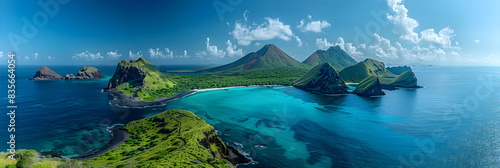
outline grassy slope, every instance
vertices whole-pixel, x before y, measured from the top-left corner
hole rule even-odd
[[[356,93],[363,93],[365,92],[372,87],[378,83],[379,86],[380,84],[378,80],[377,76],[369,76],[360,82],[359,84],[353,92]]]
[[[89,72],[90,73],[99,71],[97,68],[88,66],[84,66],[82,69],[85,71],[83,72]]]
[[[342,70],[339,74],[346,82],[353,83],[358,83],[369,76],[378,76],[380,80],[381,83],[390,83],[394,77],[397,77],[393,73],[385,69],[385,65],[381,62],[371,59],[367,59],[355,65],[346,68]]]
[[[396,67],[387,67],[386,69],[397,75],[399,75],[407,71],[412,71],[411,67],[407,66],[398,66]]]
[[[55,158],[51,158],[39,159],[38,157],[39,153],[33,150],[26,150],[20,149],[22,150],[17,150],[17,155],[16,160],[12,160],[8,158],[5,158],[8,156],[7,153],[0,153],[0,168],[4,168],[8,165],[16,165],[19,160],[23,160],[19,157],[30,157],[28,158],[22,158],[24,159],[31,160],[34,162],[33,163],[25,165],[25,167],[34,168],[57,168],[58,166],[65,167],[69,167],[67,166],[63,166],[61,165],[66,165],[69,163],[73,163],[73,165],[80,165],[78,166],[71,166],[75,168],[85,167],[89,167],[90,166],[85,166],[79,161],[67,159]],[[28,155],[25,154],[30,154]]]
[[[417,83],[417,79],[412,71],[406,71],[399,75],[391,81],[391,84],[398,87],[411,87],[409,88],[416,87],[420,87],[416,85]]]
[[[170,110],[160,114],[128,123],[124,128],[132,134],[125,144],[93,159],[86,161],[94,166],[120,167],[127,165],[131,167],[183,167],[187,166],[208,167],[234,167],[228,160],[215,158],[214,154],[219,156],[226,155],[220,151],[226,151],[225,146],[214,131],[214,128],[206,123],[206,122],[189,111],[177,110]],[[210,143],[206,146],[199,142],[207,140],[207,136]],[[191,162],[196,160],[200,162],[197,164]],[[158,133],[163,131],[171,133]]]
[[[175,83],[169,79],[161,72],[143,58],[139,58],[138,60],[129,62],[124,60],[121,61],[118,66],[121,66],[123,70],[128,67],[132,67],[133,66],[138,67],[144,71],[145,71],[146,75],[144,79],[145,83],[142,85],[138,86],[129,82],[123,83],[115,87],[115,90],[119,91],[125,94],[136,95],[136,99],[141,100],[150,101],[155,99],[164,97],[168,97],[168,94],[164,94],[158,90],[160,90],[165,88],[169,88],[174,87]],[[117,76],[113,76],[110,80],[116,80]]]
[[[315,91],[325,93],[335,93],[339,90],[339,86],[344,89],[340,89],[341,90],[347,91],[347,87],[342,79],[338,78],[338,75],[335,70],[333,66],[329,63],[325,62],[314,67],[299,79],[296,81],[295,86],[311,91]],[[336,75],[338,79],[333,79]],[[310,88],[310,86],[314,86],[314,88]]]

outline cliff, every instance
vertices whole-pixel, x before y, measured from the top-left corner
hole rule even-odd
[[[113,77],[109,80],[107,90],[115,90],[124,94],[131,95],[138,100],[151,101],[163,97],[164,92],[168,92],[167,89],[172,87],[176,84],[169,79],[162,73],[158,70],[151,64],[142,57],[137,60],[126,61],[124,60],[118,63],[117,67],[113,76]]]
[[[353,92],[354,93],[360,96],[366,97],[375,96],[385,95],[385,92],[382,91],[382,87],[378,78],[379,77],[374,76],[370,76],[361,81],[359,84]]]
[[[326,62],[321,64],[317,65],[309,71],[306,74],[296,81],[295,87],[305,90],[319,93],[332,94],[340,94],[347,93],[348,88],[330,63]]]

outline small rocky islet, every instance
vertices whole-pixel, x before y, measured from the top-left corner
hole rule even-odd
[[[43,66],[36,71],[35,75],[31,78],[28,80],[59,80],[63,79],[67,80],[78,79],[99,79],[104,78],[101,71],[98,69],[94,67],[87,66],[83,66],[77,74],[76,76],[72,74],[67,74],[64,76],[62,76],[56,72],[52,70],[46,66]]]

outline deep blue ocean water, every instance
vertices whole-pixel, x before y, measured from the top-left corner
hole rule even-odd
[[[41,151],[58,151],[66,156],[76,156],[103,146],[109,138],[106,128],[114,124],[124,124],[130,121],[153,115],[168,109],[180,109],[192,111],[220,131],[220,137],[228,144],[238,146],[257,162],[253,164],[241,167],[438,167],[500,167],[500,67],[413,67],[420,84],[426,88],[420,89],[405,89],[393,91],[386,91],[386,96],[374,98],[364,98],[353,95],[331,97],[313,94],[291,87],[250,87],[227,89],[197,93],[169,103],[165,106],[140,109],[117,108],[108,104],[109,95],[100,91],[107,86],[107,81],[114,72],[116,66],[96,66],[109,78],[96,80],[48,81],[30,81],[26,79],[31,77],[40,66],[18,66],[17,71],[17,91],[16,140],[17,149],[35,149]],[[82,66],[48,66],[59,74],[76,73]],[[7,128],[8,116],[4,115],[0,120],[5,129],[1,129],[2,149],[7,149]],[[193,66],[161,66],[159,70],[168,70],[198,68]],[[7,85],[6,68],[1,68],[0,78]],[[3,87],[3,101],[7,104],[6,87]]]

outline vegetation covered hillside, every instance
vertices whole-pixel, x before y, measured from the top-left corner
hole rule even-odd
[[[127,142],[104,154],[92,159],[85,161],[96,167],[100,166],[111,167],[210,167],[235,167],[228,160],[230,156],[227,146],[223,143],[216,133],[213,127],[200,118],[188,111],[180,110],[169,110],[154,116],[130,122],[124,127],[131,135]]]
[[[368,58],[363,61],[359,62],[359,63],[352,66],[346,68],[342,70],[339,74],[343,80],[349,83],[358,83],[369,76],[377,76],[380,78],[394,78],[396,75],[386,69],[384,63],[371,59]]]
[[[173,87],[175,83],[169,79],[161,72],[156,69],[156,68],[143,58],[142,57],[137,60],[127,61],[123,60],[118,64],[113,77],[109,80],[107,89],[113,89],[122,93],[130,95],[133,95],[136,99],[141,100],[150,101],[159,98],[167,96],[168,95],[163,94],[160,90]]]
[[[304,90],[316,92],[320,93],[333,94],[338,94],[347,93],[348,88],[340,77],[330,63],[326,62],[321,64],[317,65],[295,82],[297,83],[293,86],[300,88]]]

